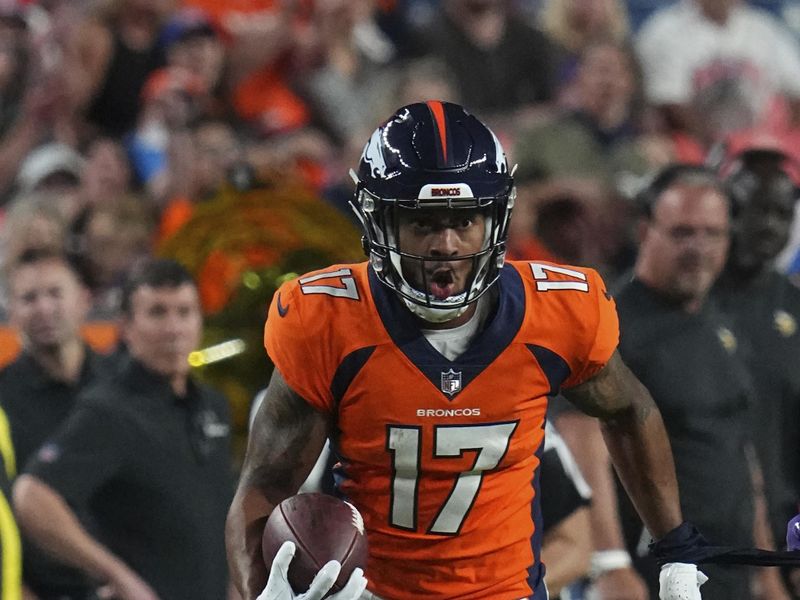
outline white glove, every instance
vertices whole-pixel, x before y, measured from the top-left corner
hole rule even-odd
[[[702,600],[699,587],[709,580],[707,576],[698,570],[696,565],[684,563],[666,563],[661,568],[659,578],[660,589],[659,594],[660,600]]]
[[[263,592],[258,596],[257,600],[321,600],[328,592],[335,582],[341,569],[340,563],[334,560],[330,561],[323,566],[314,578],[307,591],[298,595],[294,593],[288,581],[288,569],[296,550],[293,542],[287,541],[282,544],[273,560],[267,584]],[[356,567],[344,588],[340,591],[329,596],[328,600],[359,600],[367,585],[362,569]]]

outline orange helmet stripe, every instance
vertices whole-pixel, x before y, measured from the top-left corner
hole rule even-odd
[[[444,108],[441,101],[428,101],[427,104],[433,115],[435,120],[441,142],[444,164],[448,164],[447,149],[447,138],[446,121],[444,112]]]

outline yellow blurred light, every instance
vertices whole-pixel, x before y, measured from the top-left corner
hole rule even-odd
[[[243,284],[248,288],[252,290],[258,289],[261,284],[261,280],[258,274],[252,271],[247,271],[242,275]]]
[[[276,278],[276,284],[279,286],[286,282],[296,278],[300,275],[295,272],[288,272],[281,275]]]
[[[188,363],[193,367],[198,367],[210,364],[227,359],[242,353],[247,348],[245,343],[241,338],[236,338],[192,352],[188,355]]]

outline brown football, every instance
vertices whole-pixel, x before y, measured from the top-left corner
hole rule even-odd
[[[327,494],[313,493],[304,493],[287,498],[274,509],[266,522],[262,537],[262,553],[268,568],[284,541],[293,541],[297,549],[290,565],[288,575],[289,582],[296,594],[305,592],[322,566],[331,560],[338,560],[343,567],[330,593],[339,592],[347,582],[354,569],[358,567],[366,569],[368,547],[361,514],[350,504]]]

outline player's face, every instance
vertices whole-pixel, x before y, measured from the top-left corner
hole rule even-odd
[[[647,226],[640,251],[637,273],[648,285],[681,302],[700,301],[705,297],[724,266],[729,244],[729,221],[727,200],[716,188],[706,185],[679,184],[665,191],[656,203],[651,220]]]
[[[788,242],[794,214],[794,192],[791,180],[781,176],[768,179],[755,191],[751,199],[742,209],[735,220],[736,242],[736,260],[744,266],[758,266],[776,257]]]
[[[157,287],[143,286],[134,291],[131,297],[130,314],[123,320],[123,334],[130,351],[133,356],[151,370],[169,377],[184,376],[189,370],[188,355],[198,347],[201,338],[202,320],[200,305],[196,289],[193,285],[187,283],[176,287]]]
[[[403,274],[412,286],[431,295],[436,299],[443,299],[465,292],[472,273],[474,261],[470,259],[453,260],[457,257],[471,255],[483,250],[486,230],[486,219],[479,210],[459,209],[398,209],[398,246],[402,252],[431,258],[431,260],[420,261],[406,257],[402,258]]]
[[[11,321],[21,334],[25,343],[33,352],[42,351],[53,351],[61,347],[66,343],[79,339],[79,329],[89,308],[89,300],[88,293],[72,270],[60,260],[55,258],[24,265],[14,270],[9,279],[10,288],[9,309]]]

